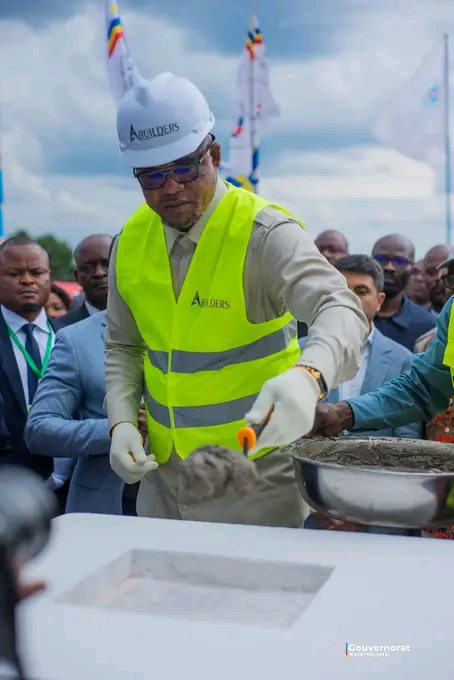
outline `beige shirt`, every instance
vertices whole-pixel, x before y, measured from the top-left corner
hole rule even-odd
[[[357,296],[347,288],[345,278],[321,255],[311,239],[296,220],[290,218],[275,208],[267,207],[257,215],[252,230],[244,267],[244,286],[247,318],[252,323],[259,323],[274,319],[288,311],[297,319],[307,324],[309,328],[308,340],[298,363],[312,366],[321,372],[329,390],[356,375],[360,363],[362,346],[370,330]],[[119,293],[116,280],[116,261],[118,240],[113,246],[109,274],[109,293],[107,309],[106,348],[106,402],[110,427],[121,421],[136,422],[138,408],[144,389],[144,371],[143,367],[145,347],[132,314]],[[164,226],[175,294],[178,297],[198,241],[211,214],[228,188],[224,183],[218,180],[214,196],[207,210],[184,236],[171,227]]]

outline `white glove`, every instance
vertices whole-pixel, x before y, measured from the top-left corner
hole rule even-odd
[[[313,426],[320,390],[318,383],[312,375],[303,369],[294,367],[265,383],[251,409],[244,417],[249,424],[257,424],[264,421],[274,407],[274,410],[269,421],[258,438],[255,446],[247,455],[254,455],[260,449],[267,447],[280,447],[291,443],[310,432]]]
[[[154,470],[158,467],[153,454],[147,456],[143,447],[143,442],[141,434],[133,424],[128,422],[121,422],[116,425],[113,430],[110,451],[110,465],[113,470],[125,483],[132,484],[141,480],[149,471]]]

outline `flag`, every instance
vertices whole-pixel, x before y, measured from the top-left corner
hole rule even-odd
[[[231,134],[229,148],[229,161],[221,166],[221,174],[230,182],[236,186],[241,186],[257,193],[259,186],[259,152],[261,136],[280,115],[279,108],[272,95],[269,83],[269,68],[265,53],[265,49],[263,39],[256,16],[252,15],[250,21],[250,29],[247,34],[246,41],[241,60],[236,76],[235,88],[236,96],[236,114],[235,123]]]
[[[373,127],[373,133],[384,144],[411,158],[423,161],[435,167],[443,160],[445,140],[445,89],[444,66],[445,53],[443,41],[440,41],[426,57],[413,75],[399,89],[385,106],[379,119]]]
[[[131,56],[126,42],[124,30],[119,15],[118,6],[115,1],[110,0],[106,0],[106,21],[107,43],[107,65],[111,91],[116,103],[118,103],[127,90],[131,88],[138,79],[139,75]]]

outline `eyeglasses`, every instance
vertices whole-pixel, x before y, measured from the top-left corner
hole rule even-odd
[[[138,180],[142,188],[148,190],[160,189],[165,183],[169,175],[178,183],[183,184],[191,182],[199,178],[199,166],[202,160],[212,147],[215,141],[215,136],[211,134],[211,139],[207,146],[203,149],[193,158],[186,163],[182,163],[174,165],[167,169],[158,171],[146,170],[138,172],[134,169],[133,174]]]
[[[385,255],[375,255],[374,258],[376,262],[383,266],[387,265],[390,261],[395,267],[404,267],[414,263],[413,261],[405,257],[401,256],[393,256],[393,257]]]
[[[442,275],[440,278],[446,288],[450,290],[454,290],[454,273],[447,273],[449,274]]]

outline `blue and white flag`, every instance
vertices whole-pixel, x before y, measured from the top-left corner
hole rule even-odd
[[[412,76],[403,84],[384,107],[381,116],[373,128],[374,135],[384,144],[411,158],[425,162],[436,168],[443,159],[445,148],[445,110],[444,45],[442,40],[429,53]]]

